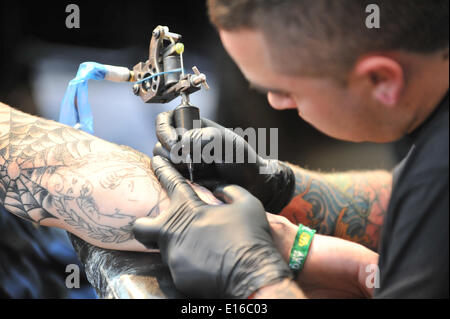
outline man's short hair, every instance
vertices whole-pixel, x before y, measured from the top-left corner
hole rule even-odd
[[[339,76],[347,73],[359,57],[369,52],[404,51],[425,54],[448,48],[449,38],[449,0],[283,0],[208,0],[208,8],[210,19],[217,28],[229,31],[244,29],[255,29],[261,31],[269,45],[275,70],[286,73],[319,76],[328,75]],[[378,5],[380,12],[380,28],[368,28],[365,23],[369,13],[365,10],[370,3]]]

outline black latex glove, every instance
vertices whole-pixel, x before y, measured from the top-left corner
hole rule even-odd
[[[246,298],[261,287],[292,277],[291,271],[276,248],[272,240],[269,226],[263,206],[255,197],[241,187],[233,185],[217,188],[215,195],[227,203],[222,205],[208,205],[199,198],[183,176],[164,158],[155,156],[152,160],[152,168],[162,186],[167,192],[171,202],[169,210],[155,218],[141,218],[136,221],[133,227],[135,238],[147,246],[157,241],[164,262],[169,266],[175,285],[181,292],[191,297],[220,298]]]
[[[174,128],[172,112],[165,112],[158,115],[156,122],[156,133],[159,141],[153,151],[154,155],[162,156],[171,159],[170,154],[171,150],[178,142],[182,145],[191,145],[191,159],[195,159],[193,152],[196,148],[201,150],[212,141],[222,141],[222,154],[213,154],[214,160],[210,165],[202,156],[200,164],[193,164],[194,170],[194,181],[210,189],[220,184],[235,184],[244,187],[261,201],[268,212],[279,213],[291,200],[294,192],[295,178],[293,171],[283,162],[276,160],[267,160],[257,155],[253,148],[242,137],[210,120],[201,118],[201,128],[195,128],[186,132],[180,137]],[[238,149],[244,150],[244,163],[236,163],[235,159],[230,163],[225,163],[225,145],[233,145],[233,153],[235,157]],[[185,177],[189,177],[186,163],[179,164],[175,161],[174,165]],[[271,174],[261,174],[261,168],[270,169]],[[248,158],[256,158],[255,163],[249,163]]]

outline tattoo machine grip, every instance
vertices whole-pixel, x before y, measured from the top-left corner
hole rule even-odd
[[[194,128],[194,122],[195,120],[200,121],[200,117],[199,108],[189,105],[182,105],[174,110],[173,118],[175,123],[176,128],[183,128],[187,130],[190,130]]]
[[[181,105],[174,110],[173,117],[175,124],[176,128],[182,128],[186,130],[190,130],[194,128],[194,121],[196,120],[200,121],[199,108],[191,105]],[[188,168],[190,181],[193,182],[193,166],[191,161],[190,156],[187,158],[188,162],[187,161]]]

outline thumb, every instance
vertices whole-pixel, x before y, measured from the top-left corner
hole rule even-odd
[[[243,202],[248,200],[251,199],[257,200],[252,194],[245,189],[239,186],[235,185],[222,185],[217,187],[214,191],[214,196],[215,196],[221,200],[228,204]]]
[[[163,112],[157,115],[156,121],[155,128],[157,138],[165,149],[170,150],[177,141],[178,139],[178,135],[173,122],[172,116],[172,112]]]
[[[155,156],[159,156],[164,157],[170,160],[170,153],[168,150],[164,148],[160,142],[157,142],[154,147],[153,150],[153,155]]]
[[[136,220],[132,227],[133,233],[136,239],[140,242],[147,248],[153,248],[158,241],[159,237],[159,233],[163,223],[163,218],[157,217],[155,218],[143,217]]]

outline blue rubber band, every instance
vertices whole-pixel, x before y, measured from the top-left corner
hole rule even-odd
[[[137,81],[134,83],[138,83],[138,84],[153,78],[157,76],[171,73],[175,73],[182,72],[182,68],[178,68],[173,70],[161,72],[153,74],[147,77]]]

